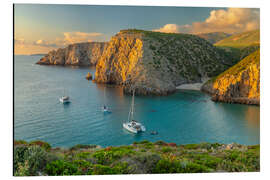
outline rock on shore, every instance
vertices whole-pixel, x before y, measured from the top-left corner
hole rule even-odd
[[[212,101],[219,101],[232,103],[251,104],[260,105],[260,50],[257,50],[226,71],[215,78],[209,81],[202,86],[202,91],[206,92],[212,95]]]
[[[102,42],[86,42],[84,43],[80,43],[72,44],[64,48],[60,48],[56,50],[51,51],[37,62],[37,64],[46,65],[68,65],[89,66],[95,66],[98,60],[101,56],[106,45],[106,43]]]
[[[219,53],[214,46],[205,40],[195,35],[181,34],[165,33],[137,30],[122,30],[119,33],[112,37],[96,66],[95,81],[98,83],[102,83],[123,85],[125,93],[131,93],[132,89],[136,89],[136,94],[141,94],[145,95],[149,94],[162,95],[166,95],[176,90],[176,86],[189,83],[200,83],[202,79],[215,76],[227,69],[226,62],[226,57]]]

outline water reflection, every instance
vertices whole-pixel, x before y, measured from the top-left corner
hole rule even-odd
[[[250,126],[255,127],[253,126],[258,127],[260,126],[260,111],[258,109],[259,107],[252,106],[248,106],[246,109],[245,114],[245,118],[246,118],[249,125]]]

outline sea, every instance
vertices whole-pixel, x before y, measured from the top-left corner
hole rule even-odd
[[[128,145],[140,141],[147,140],[152,142],[159,141],[172,142],[178,144],[188,144],[206,142],[217,143],[236,143],[248,145],[260,144],[260,106],[220,103],[212,102],[210,96],[199,91],[185,90],[179,90],[174,94],[167,96],[135,96],[134,110],[134,118],[146,126],[146,131],[138,134],[129,133],[123,128],[122,124],[128,120],[132,97],[123,93],[122,87],[118,87],[101,84],[97,84],[85,78],[88,72],[94,75],[96,69],[87,67],[59,66],[53,66],[39,65],[35,64],[42,56],[37,56],[15,55],[14,61],[14,139],[27,141],[40,140],[48,142],[54,147],[70,147],[77,144],[95,144],[103,147],[112,146]],[[67,104],[63,104],[59,102],[59,98],[64,95],[69,95],[71,103]],[[111,113],[105,113],[101,110],[103,105],[107,105]],[[157,134],[151,135],[154,130]]]

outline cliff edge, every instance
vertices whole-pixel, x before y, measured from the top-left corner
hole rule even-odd
[[[225,61],[227,60],[211,43],[195,35],[184,34],[164,33],[139,30],[121,30],[120,32],[111,38],[106,49],[105,49],[96,66],[95,81],[98,83],[102,83],[123,85],[125,93],[130,93],[134,89],[136,90],[136,94],[141,94],[145,95],[149,94],[162,95],[166,95],[176,90],[176,86],[183,84],[200,82],[205,78],[216,76],[228,68]]]
[[[253,104],[258,105],[260,104],[260,50],[257,50],[242,60],[238,63],[221,74],[215,78],[210,80],[202,86],[202,91],[206,92],[212,95],[212,101],[219,101],[233,103]]]
[[[96,65],[96,64],[98,60],[101,56],[106,45],[106,43],[102,42],[87,42],[83,43],[78,43],[69,45],[65,48],[60,48],[56,50],[51,51],[38,61],[37,64],[46,65],[70,65],[87,66],[91,66]]]

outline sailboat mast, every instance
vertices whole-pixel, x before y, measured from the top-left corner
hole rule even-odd
[[[134,97],[135,91],[133,90],[132,102],[132,106],[131,109],[132,107],[131,112],[131,120],[133,120],[134,108]]]

